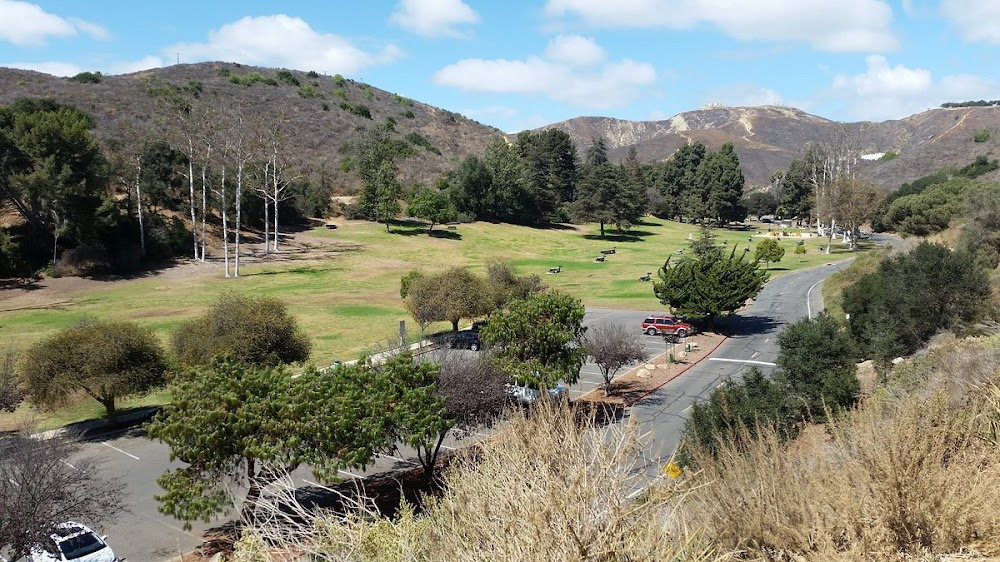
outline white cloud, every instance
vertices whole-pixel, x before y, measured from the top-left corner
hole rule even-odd
[[[72,37],[82,32],[96,39],[108,39],[108,33],[103,27],[77,18],[64,18],[45,11],[38,5],[18,0],[0,0],[0,20],[3,24],[0,28],[0,39],[22,47],[44,45],[49,37]]]
[[[942,14],[953,22],[960,30],[967,41],[983,41],[993,44],[1000,44],[1000,3],[994,1],[972,0],[942,0],[940,7]]]
[[[546,56],[551,60],[575,66],[587,66],[597,64],[603,61],[605,57],[603,49],[591,39],[577,35],[559,35],[551,41],[546,50]]]
[[[434,37],[447,36],[458,37],[463,34],[454,27],[458,25],[478,23],[480,18],[476,12],[461,0],[402,0],[390,16],[390,21],[403,28],[425,37]]]
[[[868,56],[867,69],[864,73],[853,75],[838,74],[834,77],[831,89],[825,95],[836,99],[844,104],[846,114],[850,119],[875,120],[895,119],[939,106],[942,102],[976,99],[992,99],[1000,85],[997,81],[971,75],[951,75],[935,80],[931,72],[925,69],[911,68],[901,65],[890,66],[883,56]]]
[[[594,51],[575,59],[564,51],[565,38],[555,38],[549,45],[545,57],[533,56],[520,60],[492,59],[464,59],[440,69],[432,76],[436,83],[467,91],[493,93],[513,93],[545,96],[554,100],[585,108],[604,109],[621,106],[634,99],[642,88],[656,82],[656,72],[651,64],[626,59],[595,66]],[[578,65],[582,61],[589,61],[591,66],[584,70]],[[585,40],[594,48],[600,50],[599,46],[589,40]]]
[[[52,61],[46,62],[22,62],[0,63],[0,66],[28,70],[32,70],[56,76],[64,77],[73,76],[83,71],[82,68],[72,63]]]
[[[110,39],[110,34],[106,29],[99,25],[77,18],[68,18],[68,21],[72,23],[77,29],[89,35],[95,39],[105,41]]]
[[[182,59],[193,61],[215,60],[232,61],[253,65],[285,67],[304,70],[313,70],[331,74],[340,73],[355,73],[367,67],[387,63],[401,58],[403,51],[390,43],[377,52],[366,52],[340,36],[318,32],[302,19],[285,15],[255,17],[247,16],[208,33],[207,42],[179,44],[163,49],[164,57],[179,53]]]
[[[707,104],[715,103],[733,107],[748,107],[768,105],[783,105],[784,101],[782,96],[775,90],[748,83],[738,83],[709,93],[703,101]]]
[[[544,11],[551,16],[576,16],[596,27],[692,29],[700,25],[714,25],[733,38],[741,40],[784,41],[804,42],[819,50],[838,52],[883,52],[897,49],[899,43],[890,28],[892,9],[885,0],[715,0],[617,0],[611,3],[604,0],[548,0]]]

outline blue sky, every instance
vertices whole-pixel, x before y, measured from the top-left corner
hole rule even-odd
[[[481,0],[237,1],[0,0],[0,66],[27,68],[64,76],[87,70],[116,74],[172,64],[219,60],[344,75],[405,96],[463,114],[506,131],[535,127],[581,115],[598,115],[637,120],[659,120],[712,103],[731,105],[785,104],[838,121],[894,119],[926,110],[946,101],[1000,98],[996,71],[1000,44],[1000,0]]]

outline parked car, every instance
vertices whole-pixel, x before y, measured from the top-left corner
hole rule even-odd
[[[70,521],[57,525],[50,537],[53,542],[50,546],[52,553],[38,547],[32,550],[30,557],[31,562],[120,562],[117,557],[105,541],[106,536],[100,536],[87,526],[75,522]]]
[[[662,335],[667,334],[679,337],[684,337],[694,332],[693,326],[672,315],[664,314],[656,314],[649,316],[643,320],[642,327],[642,331],[649,335]]]
[[[488,320],[480,320],[472,323],[470,330],[475,332],[479,332],[484,327],[488,326]]]
[[[461,330],[448,338],[448,346],[453,349],[455,348],[468,349],[475,351],[479,351],[482,346],[479,332],[471,330]]]
[[[506,384],[507,392],[518,402],[525,405],[531,404],[538,401],[542,396],[542,392],[537,388],[530,386],[514,384]],[[546,389],[546,395],[549,400],[557,400],[567,396],[567,389],[560,383],[554,388],[550,389]]]

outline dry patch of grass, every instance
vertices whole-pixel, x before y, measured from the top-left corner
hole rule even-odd
[[[749,557],[770,560],[876,560],[929,559],[949,553],[974,551],[986,555],[1000,555],[1000,448],[1000,377],[1000,350],[997,339],[947,344],[895,372],[888,384],[878,389],[862,408],[847,414],[823,428],[812,428],[791,445],[784,443],[774,431],[761,430],[759,439],[721,447],[717,458],[701,450],[694,454],[700,471],[687,477],[690,494],[678,509],[683,523],[700,529],[721,549],[745,550]]]

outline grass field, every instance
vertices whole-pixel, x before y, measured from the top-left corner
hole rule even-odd
[[[626,235],[609,234],[605,240],[599,239],[597,226],[534,228],[482,222],[458,225],[455,231],[442,229],[429,236],[424,226],[406,223],[394,226],[388,235],[382,225],[359,221],[342,221],[336,230],[321,228],[300,234],[300,238],[340,245],[345,249],[322,259],[304,258],[244,266],[239,279],[224,279],[222,265],[212,265],[185,275],[167,273],[137,279],[88,284],[87,289],[47,298],[44,289],[29,292],[33,305],[18,311],[18,298],[5,300],[0,336],[8,345],[25,346],[54,330],[65,327],[86,316],[135,320],[152,328],[167,342],[172,329],[185,319],[201,313],[222,291],[231,290],[282,297],[314,342],[312,361],[319,365],[350,359],[391,339],[398,331],[399,320],[409,320],[399,295],[399,278],[413,268],[433,271],[456,265],[482,272],[488,259],[510,260],[521,274],[538,273],[547,286],[580,297],[587,306],[656,310],[663,308],[653,295],[651,283],[638,281],[646,272],[654,273],[674,251],[688,248],[688,236],[698,236],[698,226],[650,218]],[[806,255],[793,254],[798,239],[790,236],[779,239],[786,251],[784,259],[771,268],[774,275],[852,256],[845,246],[835,245],[833,256],[820,251],[826,239],[805,238]],[[720,230],[716,230],[717,242],[752,250],[761,239],[754,231]],[[601,249],[617,249],[603,264],[595,261]],[[562,266],[561,274],[549,275],[548,268]],[[445,329],[445,323],[430,329]]]
[[[637,280],[645,273],[655,272],[674,251],[687,248],[688,235],[698,236],[698,227],[651,218],[624,237],[609,233],[606,240],[599,239],[596,226],[539,229],[483,222],[459,225],[456,230],[429,237],[424,226],[395,226],[389,235],[377,224],[350,220],[336,230],[316,229],[305,234],[339,243],[349,243],[356,248],[323,260],[310,259],[243,266],[240,279],[223,279],[221,269],[184,276],[159,276],[103,283],[68,297],[56,306],[42,306],[13,311],[8,300],[0,331],[0,338],[16,347],[26,345],[55,329],[66,327],[85,316],[134,320],[151,327],[167,341],[171,330],[183,320],[202,312],[223,290],[233,290],[279,297],[287,301],[291,311],[314,339],[313,359],[318,365],[351,358],[397,333],[399,321],[409,319],[399,296],[399,278],[413,268],[433,271],[460,264],[482,273],[487,259],[510,260],[521,274],[538,273],[547,286],[580,297],[587,306],[656,310],[662,307],[652,293],[652,284]],[[779,239],[787,251],[783,260],[770,268],[774,275],[847,257],[852,253],[835,245],[833,256],[817,250],[826,239],[804,239],[808,254],[795,256],[796,237]],[[717,230],[717,242],[752,250],[762,238],[746,231]],[[601,249],[616,248],[603,264],[595,261]],[[559,275],[547,274],[549,267],[563,267]]]

